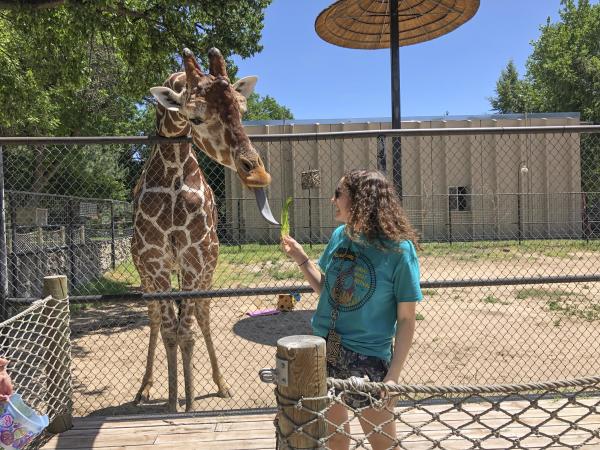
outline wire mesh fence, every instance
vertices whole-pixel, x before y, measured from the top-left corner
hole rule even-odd
[[[600,321],[599,289],[600,185],[599,166],[600,126],[539,127],[503,128],[434,129],[251,136],[274,181],[266,192],[276,218],[287,196],[295,199],[290,211],[291,232],[316,260],[336,225],[330,199],[340,175],[352,168],[386,168],[389,178],[401,183],[404,209],[421,236],[420,258],[425,299],[418,307],[416,339],[401,382],[425,384],[515,383],[589,376],[600,374],[600,359],[594,348]],[[192,214],[185,195],[198,195],[182,189],[183,159],[162,152],[178,148],[170,144],[153,150],[153,138],[114,138],[23,140],[2,140],[4,191],[0,268],[3,291],[2,313],[7,317],[14,313],[14,298],[39,298],[43,274],[67,274],[70,289],[75,415],[102,415],[163,412],[168,393],[166,351],[158,334],[149,398],[135,402],[145,372],[152,320],[156,320],[155,299],[138,295],[144,284],[131,254],[135,206],[132,193],[146,163],[162,154],[160,169],[148,162],[145,174],[162,182],[175,203],[168,209],[146,203],[146,227],[167,218],[180,224],[154,238],[175,245],[204,231],[209,219],[200,220],[181,234]],[[204,291],[212,300],[210,323],[216,361],[233,397],[219,397],[200,327],[192,328],[196,341],[192,362],[196,388],[195,410],[210,411],[274,408],[271,391],[257,380],[256,370],[269,364],[271,350],[280,336],[311,333],[310,319],[318,298],[306,289],[301,274],[278,248],[279,228],[267,224],[259,214],[253,193],[242,187],[235,173],[198,152],[196,156],[214,195],[219,256],[212,274],[200,284],[193,284],[194,250],[182,266],[161,267],[160,291]],[[278,293],[303,292],[293,311],[263,317],[255,312],[276,307]],[[208,299],[191,302],[182,295],[167,315],[197,304],[208,305]],[[157,247],[156,242],[145,241],[146,250]],[[183,368],[179,368],[179,383],[183,392]],[[157,263],[151,253],[146,266]],[[402,177],[394,177],[393,168],[401,171]]]
[[[329,394],[325,396],[292,400],[275,391],[278,401],[278,414],[275,423],[279,449],[298,448],[298,443],[324,449],[336,448],[336,444],[344,440],[351,449],[371,449],[371,445],[389,449],[436,448],[470,449],[475,448],[510,448],[521,449],[544,448],[592,448],[600,444],[600,417],[599,376],[560,382],[530,384],[442,387],[395,385],[366,382],[361,379],[328,379]],[[336,405],[348,409],[348,417],[342,421],[336,421],[328,413]],[[348,406],[348,396],[362,400],[365,406]],[[304,420],[297,422],[299,410],[305,414]],[[287,425],[293,420],[297,425],[281,426],[283,421]],[[381,399],[382,391],[386,392],[385,400]],[[315,408],[320,402],[324,407]]]
[[[72,411],[72,386],[70,373],[71,353],[69,334],[69,311],[67,301],[63,299],[53,299],[51,296],[34,301],[30,306],[22,307],[10,318],[0,323],[0,346],[2,357],[8,360],[8,370],[15,392],[21,396],[27,405],[39,414],[47,414],[51,429],[63,431],[67,429],[63,425],[69,422]],[[25,424],[7,423],[7,417],[3,416],[3,432],[1,438],[3,444],[17,448],[39,448],[26,445],[32,438],[31,427]],[[36,438],[34,442],[42,444],[48,437],[43,434]],[[21,421],[15,417],[14,422]]]

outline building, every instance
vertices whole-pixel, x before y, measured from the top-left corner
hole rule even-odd
[[[424,240],[479,240],[502,239],[571,238],[581,237],[583,195],[581,191],[580,137],[578,133],[561,127],[580,125],[579,113],[424,118],[403,121],[402,128],[423,133],[416,136],[403,136],[401,140],[403,205]],[[267,193],[276,218],[284,201],[289,195],[295,199],[291,212],[292,234],[303,241],[324,242],[335,225],[330,199],[338,180],[346,170],[357,168],[377,168],[384,150],[388,175],[392,177],[392,137],[336,135],[329,133],[388,130],[391,124],[384,120],[337,121],[249,122],[245,126],[274,180]],[[259,215],[251,192],[242,188],[236,176],[226,169],[226,223],[234,242],[273,242],[279,239],[279,229],[266,224]],[[318,171],[320,186],[304,190],[300,179],[310,171]],[[532,130],[522,134],[504,128],[556,127],[548,132]]]

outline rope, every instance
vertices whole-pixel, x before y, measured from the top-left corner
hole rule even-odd
[[[327,387],[342,390],[349,390],[357,392],[371,393],[377,393],[384,391],[391,393],[408,394],[408,393],[417,394],[470,394],[493,393],[514,393],[523,391],[542,390],[552,390],[600,384],[600,377],[591,377],[549,382],[544,382],[521,384],[479,385],[432,386],[424,385],[387,384],[379,382],[369,382],[356,377],[345,380],[327,378]]]
[[[355,377],[345,380],[327,378],[328,392],[326,396],[295,399],[284,396],[275,388],[278,410],[275,422],[278,448],[294,449],[293,444],[299,436],[315,445],[309,448],[329,449],[328,442],[334,435],[345,436],[350,443],[350,449],[366,448],[372,438],[386,439],[390,449],[419,447],[436,449],[448,446],[459,448],[546,448],[559,445],[569,448],[579,448],[588,444],[600,444],[600,377],[591,377],[560,381],[519,384],[447,386],[406,385],[371,382]],[[348,410],[349,420],[341,425],[328,420],[328,410],[335,404],[343,404]],[[371,428],[361,435],[348,433],[344,426],[357,417]],[[387,411],[387,418],[379,423],[371,423],[365,416],[365,410]],[[304,411],[306,419],[300,423],[294,422],[294,411]],[[395,407],[400,396],[410,401],[405,406]],[[486,397],[490,393],[503,395],[493,399]],[[321,410],[310,407],[320,403],[325,405]],[[397,432],[390,434],[392,424],[396,424]],[[467,395],[461,398],[447,398],[457,394]],[[531,397],[525,393],[535,393]]]

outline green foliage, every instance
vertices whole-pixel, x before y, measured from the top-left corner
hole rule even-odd
[[[549,20],[541,29],[541,37],[533,43],[533,52],[527,63],[528,75],[531,79],[535,90],[539,93],[542,108],[547,111],[580,111],[583,120],[600,123],[600,4],[591,5],[589,0],[579,0],[576,5],[575,0],[563,0],[559,21],[553,25]]]
[[[271,120],[294,119],[293,115],[290,110],[286,107],[277,103],[275,99],[268,95],[264,97],[260,97],[257,93],[252,93],[248,99],[248,109],[244,117],[244,120]]]
[[[503,114],[521,112],[527,110],[527,99],[528,87],[525,81],[519,79],[519,75],[513,61],[511,59],[503,70],[496,84],[496,96],[489,98],[490,103],[493,109],[498,112]]]
[[[551,23],[549,19],[546,24],[540,27],[541,34],[538,40],[533,42],[533,51],[527,62],[527,72],[524,79],[520,79],[512,61],[503,69],[497,83],[496,96],[489,99],[493,109],[499,112],[533,112],[537,111],[552,112],[562,111],[569,112],[580,112],[583,120],[600,123],[600,35],[600,4],[591,5],[589,0],[563,0],[560,12],[560,20],[556,23]]]
[[[149,96],[149,87],[162,84],[167,75],[179,69],[181,49],[188,46],[204,63],[209,47],[218,47],[227,59],[233,54],[248,58],[263,49],[259,42],[263,25],[264,10],[272,0],[240,0],[224,4],[210,0],[180,1],[164,0],[86,0],[46,2],[44,8],[20,7],[13,1],[12,9],[0,10],[0,136],[53,136],[126,135],[150,134],[154,133],[154,108]],[[129,193],[140,170],[140,158],[148,149],[137,147],[129,148],[96,157],[83,150],[47,152],[42,149],[29,148],[24,155],[12,154],[15,169],[26,173],[13,174],[13,187],[22,190],[42,189],[41,193],[55,191],[62,179],[63,189],[57,193],[69,193],[67,186],[78,189],[78,195],[105,196],[121,199]],[[257,101],[256,111],[278,113],[279,109],[287,110],[268,97]],[[236,68],[231,65],[230,76],[235,77]],[[6,2],[0,2],[0,8],[8,6]]]
[[[489,99],[493,109],[501,113],[512,112],[580,112],[582,120],[600,124],[600,3],[593,4],[588,0],[561,0],[560,21],[553,23],[548,19],[545,25],[540,27],[541,34],[538,40],[533,42],[533,51],[527,62],[527,72],[524,79],[518,79],[518,75],[511,60],[502,72],[497,83],[496,96]],[[582,167],[582,190],[588,192],[600,192],[600,143],[596,136],[582,137],[581,153]]]

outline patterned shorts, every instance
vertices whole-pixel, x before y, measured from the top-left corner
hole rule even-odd
[[[376,382],[383,381],[389,369],[389,362],[374,356],[368,356],[360,354],[341,346],[341,351],[340,358],[333,364],[327,363],[327,373],[329,377],[341,379],[347,379],[351,377],[355,377],[362,378],[366,376],[369,381]],[[371,405],[371,399],[368,395],[360,393],[345,393],[342,397],[343,402],[350,407],[357,409],[366,407]],[[340,391],[336,389],[335,396],[339,395]]]

